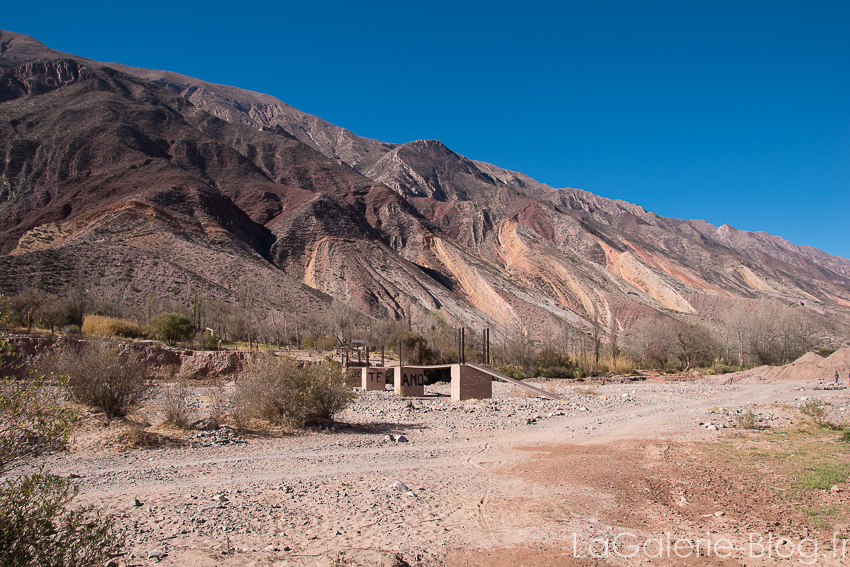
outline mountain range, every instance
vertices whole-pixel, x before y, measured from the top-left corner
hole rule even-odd
[[[198,287],[215,300],[235,301],[250,291],[255,300],[278,312],[325,312],[342,304],[373,318],[408,318],[420,325],[435,311],[452,324],[541,340],[565,324],[589,330],[595,323],[622,330],[642,316],[710,320],[732,301],[771,297],[845,321],[850,311],[850,261],[764,232],[746,232],[701,221],[664,218],[628,202],[603,198],[579,189],[550,187],[528,176],[459,155],[435,139],[392,144],[364,138],[266,95],[171,73],[100,62],[52,50],[28,36],[0,30],[0,255],[0,290],[10,294],[35,285],[62,291],[82,272],[127,304],[142,304],[152,296],[188,303]]]

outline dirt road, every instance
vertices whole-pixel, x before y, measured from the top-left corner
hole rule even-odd
[[[578,389],[566,382],[550,381],[542,385],[567,398],[565,402],[526,397],[505,384],[494,384],[494,400],[451,402],[447,383],[428,387],[425,398],[405,399],[378,392],[361,393],[352,407],[340,416],[337,431],[315,430],[292,436],[245,435],[245,443],[194,447],[182,446],[118,452],[107,444],[121,426],[92,424],[79,434],[75,451],[48,459],[51,469],[79,476],[80,503],[99,505],[116,514],[127,529],[131,565],[206,565],[584,565],[691,564],[640,555],[588,553],[589,542],[631,532],[639,542],[669,530],[683,536],[705,531],[735,539],[760,526],[730,523],[727,503],[718,511],[710,503],[698,514],[688,509],[701,482],[698,472],[681,469],[677,460],[732,438],[736,411],[752,406],[767,426],[782,429],[800,418],[793,406],[813,397],[825,400],[839,421],[850,404],[847,390],[820,390],[815,383],[726,384],[707,379],[666,383],[650,381]],[[702,558],[698,560],[738,566],[740,559]],[[203,392],[198,390],[199,412],[204,413]],[[689,501],[671,501],[678,490]],[[681,476],[680,482],[668,479],[665,471]],[[799,536],[809,533],[795,524]],[[205,438],[188,441],[200,446]]]

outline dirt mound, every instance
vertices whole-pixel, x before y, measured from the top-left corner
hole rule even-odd
[[[732,382],[750,383],[797,380],[833,382],[835,374],[838,371],[842,385],[847,378],[847,374],[850,370],[850,348],[845,348],[837,351],[826,359],[812,352],[808,352],[793,362],[783,366],[761,366],[742,372],[726,375]]]

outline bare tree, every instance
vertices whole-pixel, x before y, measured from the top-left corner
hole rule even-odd
[[[51,332],[51,335],[55,334],[55,326],[63,324],[67,319],[66,305],[57,295],[47,295],[41,303],[38,309],[37,314],[38,319],[48,326]]]
[[[675,332],[676,344],[675,353],[684,371],[692,367],[707,366],[714,362],[718,350],[715,342],[706,328],[698,324],[679,323]]]
[[[37,318],[38,312],[44,300],[44,294],[38,289],[30,288],[11,298],[11,309],[18,313],[22,324],[26,325],[27,332],[31,332],[32,327]]]

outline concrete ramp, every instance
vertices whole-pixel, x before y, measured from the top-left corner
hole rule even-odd
[[[488,374],[493,377],[509,383],[516,386],[545,397],[556,400],[567,401],[562,398],[541,388],[536,387],[518,380],[514,379],[487,367],[471,363],[467,363],[467,365],[481,372]]]

